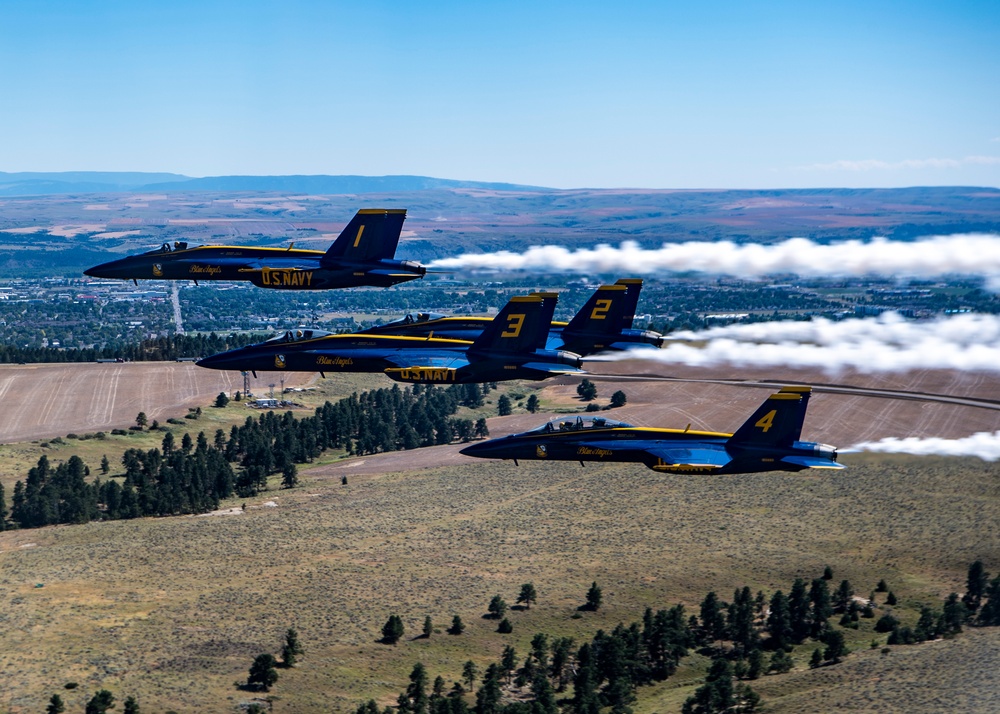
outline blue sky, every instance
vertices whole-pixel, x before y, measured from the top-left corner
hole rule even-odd
[[[1000,185],[1000,2],[988,2],[527,2],[259,2],[147,2],[2,0],[0,9],[0,171],[116,170],[177,172],[193,176],[233,174],[412,174],[562,187],[733,188],[948,185]]]

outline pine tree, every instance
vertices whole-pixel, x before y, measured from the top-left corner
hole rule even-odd
[[[295,487],[299,482],[297,474],[297,466],[289,460],[283,469],[282,482],[282,486],[287,489]]]
[[[809,597],[811,604],[810,617],[811,633],[812,637],[818,637],[824,632],[828,625],[827,620],[832,613],[832,607],[826,578],[822,579],[814,579],[810,591]]]
[[[257,687],[266,692],[278,680],[278,673],[276,669],[277,662],[272,654],[264,653],[257,656],[250,668],[247,682],[250,687]]]
[[[886,605],[893,606],[897,605],[897,598],[893,591],[889,591],[886,600]]]
[[[601,606],[603,597],[601,588],[597,585],[596,580],[589,589],[586,595],[586,602],[585,609],[592,611],[597,611]]]
[[[422,633],[424,638],[429,638],[433,632],[433,623],[430,615],[426,616],[424,621]]]
[[[148,419],[145,413],[141,411],[137,414],[136,421],[136,425],[140,431],[148,425]],[[105,689],[101,691],[106,691]]]
[[[850,585],[849,581],[845,579],[841,583],[833,595],[834,612],[838,612],[842,613],[846,612],[853,598],[854,592]]]
[[[712,714],[730,711],[737,704],[733,684],[733,673],[729,662],[723,658],[718,658],[713,660],[703,686],[698,688],[693,695],[685,701],[682,710],[686,714]]]
[[[65,706],[63,701],[59,694],[53,694],[46,709],[46,714],[63,714],[65,711]]]
[[[410,702],[410,711],[414,714],[427,714],[428,710],[428,704],[427,689],[428,677],[423,663],[417,662],[410,674],[410,684],[407,690],[407,696]]]
[[[106,455],[103,455],[100,466],[102,474],[107,475],[110,471],[110,463]]]
[[[499,667],[495,664],[491,664],[487,669],[483,679],[482,685],[477,693],[476,699],[477,701],[477,714],[499,714],[500,710],[500,700],[501,696]]]
[[[479,674],[479,670],[477,666],[473,661],[469,660],[463,666],[462,677],[468,691],[474,691],[475,682]]]
[[[576,658],[577,662],[577,669],[573,679],[574,685],[574,694],[572,702],[572,711],[576,714],[599,714],[600,708],[600,702],[597,692],[597,677],[595,663],[593,659],[592,650],[590,644],[584,644],[579,651]]]
[[[839,663],[841,658],[850,652],[846,647],[843,632],[839,630],[831,629],[823,636],[823,641],[826,646],[823,656],[826,661],[831,661],[834,663]]]
[[[508,396],[504,394],[500,396],[497,402],[498,414],[500,416],[506,416],[512,414],[512,409],[511,402]]]
[[[526,609],[530,609],[531,604],[537,601],[537,593],[533,583],[526,583],[521,586],[520,594],[517,599],[517,603],[524,603]]]
[[[228,405],[229,401],[230,401],[228,395],[224,392],[220,392],[217,396],[213,405],[217,408],[222,408]]]
[[[985,591],[986,602],[981,607],[977,620],[978,623],[985,626],[1000,626],[1000,576],[992,579],[988,584]]]
[[[614,392],[611,398],[610,403],[610,408],[618,408],[626,405],[627,401],[627,396],[623,391],[619,390]]]
[[[768,670],[778,673],[786,673],[792,669],[794,662],[788,653],[784,649],[779,649],[773,654],[768,666]]]
[[[821,648],[816,648],[813,653],[810,659],[809,666],[811,668],[817,668],[822,664],[823,660],[823,653]]]
[[[966,592],[962,600],[973,617],[979,609],[984,594],[989,581],[989,575],[985,570],[983,562],[980,559],[971,564],[968,571]]]
[[[516,651],[512,646],[505,645],[502,655],[500,664],[501,672],[505,680],[509,683],[512,672],[515,671],[517,658]]]
[[[828,581],[833,579],[833,572],[831,567],[828,564],[824,569],[822,579]]]
[[[134,696],[130,696],[126,698],[124,704],[124,708],[123,710],[124,714],[141,714],[139,705],[137,701]]]
[[[293,667],[298,657],[303,653],[303,649],[298,639],[296,630],[289,628],[286,633],[285,638],[285,642],[282,649],[282,657],[283,663],[286,668]]]
[[[463,621],[459,615],[455,615],[453,618],[452,623],[448,630],[447,630],[449,634],[456,635],[461,635],[465,628]]]
[[[780,590],[775,592],[771,599],[767,620],[767,629],[770,635],[770,644],[775,649],[783,649],[791,645],[794,637],[788,599]]]
[[[585,378],[579,384],[576,389],[577,393],[583,401],[591,401],[597,397],[597,387],[590,380]]]
[[[513,628],[512,624],[509,619],[505,617],[499,624],[497,628],[497,632],[503,634],[508,634],[512,632]]]
[[[710,643],[725,638],[725,619],[723,615],[723,608],[714,591],[710,591],[703,600],[700,607],[701,625],[707,642]]]
[[[404,633],[404,626],[401,619],[398,615],[392,614],[388,619],[382,629],[383,641],[388,644],[396,644]]]
[[[535,413],[538,411],[540,404],[539,400],[536,394],[531,394],[528,398],[526,403],[526,407],[527,411],[531,413]]]
[[[115,698],[111,692],[105,689],[102,689],[95,693],[93,697],[87,702],[85,710],[85,714],[106,714],[107,710],[114,707]]]
[[[491,600],[488,606],[488,612],[492,618],[498,620],[503,618],[508,608],[507,604],[499,594],[496,594]]]

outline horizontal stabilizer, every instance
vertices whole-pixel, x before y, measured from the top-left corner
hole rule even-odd
[[[540,362],[529,362],[521,365],[522,368],[536,371],[549,373],[553,376],[560,375],[587,374],[584,370],[574,367],[566,365]]]
[[[836,462],[826,459],[804,456],[786,456],[781,459],[782,462],[792,465],[799,466],[804,468],[819,469],[840,470],[846,468],[845,466]]]

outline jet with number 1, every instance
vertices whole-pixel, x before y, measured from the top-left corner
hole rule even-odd
[[[733,434],[682,429],[642,428],[600,417],[561,417],[533,430],[477,443],[462,449],[461,454],[484,458],[523,460],[619,462],[641,463],[658,472],[705,474],[733,474],[770,471],[800,471],[806,469],[842,469],[834,446],[799,440],[811,389],[805,386],[783,387],[768,398],[746,422]]]
[[[399,382],[450,384],[477,383],[521,379],[539,380],[565,374],[583,374],[580,355],[571,352],[545,349],[545,341],[555,305],[555,299],[545,299],[540,295],[514,296],[475,340],[356,333],[332,334],[314,330],[290,331],[261,343],[202,358],[197,364],[208,368],[247,371],[304,371],[325,373],[346,372],[381,372]]]
[[[95,266],[83,272],[90,277],[130,280],[148,279],[163,280],[207,280],[248,281],[261,288],[287,290],[316,290],[365,286],[386,287],[425,276],[426,268],[416,262],[395,260],[394,256],[406,215],[406,209],[360,209],[326,252],[306,249],[208,245],[189,246],[186,242],[165,243],[158,249]]]

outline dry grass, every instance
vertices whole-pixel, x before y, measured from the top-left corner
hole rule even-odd
[[[241,515],[143,520],[3,533],[0,538],[5,645],[0,660],[10,711],[37,711],[65,681],[80,681],[80,690],[63,693],[71,710],[99,687],[139,696],[145,709],[202,711],[228,709],[249,696],[234,687],[258,652],[277,651],[284,628],[295,625],[307,650],[300,667],[284,672],[274,691],[286,711],[348,710],[370,695],[390,704],[417,659],[452,682],[470,657],[485,665],[510,641],[523,653],[535,631],[587,638],[595,629],[638,618],[644,606],[665,607],[682,600],[693,608],[709,588],[727,597],[735,586],[784,590],[795,576],[813,577],[827,563],[864,593],[884,576],[908,608],[960,588],[968,563],[977,558],[1000,564],[1000,467],[972,460],[852,457],[850,470],[820,479],[770,473],[717,479],[657,475],[639,467],[477,464],[412,472],[353,476],[347,488],[332,478],[306,479],[303,488],[268,493]],[[442,630],[457,612],[470,627],[460,638],[443,634],[390,647],[375,643],[387,615],[400,613],[411,636],[428,613]],[[494,592],[513,602],[521,583],[530,581],[540,590],[540,605],[514,615],[514,635],[500,636],[481,615]],[[664,687],[640,690],[640,711],[668,711],[684,690]],[[570,618],[593,579],[603,586],[607,608],[578,620]],[[803,687],[826,686],[817,674],[770,678],[765,683],[804,680]],[[277,509],[261,505],[268,497],[278,501]],[[974,666],[960,659],[953,667]]]

